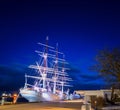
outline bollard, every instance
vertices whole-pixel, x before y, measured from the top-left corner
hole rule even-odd
[[[81,108],[81,110],[86,110],[86,105],[82,105]]]
[[[1,105],[4,105],[5,101],[5,95],[7,94],[3,93],[2,96]]]
[[[2,96],[1,105],[4,105],[5,99],[6,98]]]

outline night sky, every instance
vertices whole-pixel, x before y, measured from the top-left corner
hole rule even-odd
[[[120,5],[119,0],[112,0],[114,1],[106,0],[94,0],[96,1],[90,0],[23,0],[0,0],[0,91],[9,90],[18,90],[19,88],[24,86],[24,74],[29,72],[28,66],[35,63],[39,56],[35,52],[35,50],[39,50],[40,46],[36,44],[39,42],[45,42],[46,36],[49,36],[49,44],[53,46],[58,42],[60,50],[65,53],[65,57],[69,64],[71,68],[69,72],[70,76],[74,80],[72,83],[75,89],[97,89],[104,88],[105,83],[98,73],[93,72],[88,69],[95,63],[95,57],[99,50],[106,48],[120,47]]]

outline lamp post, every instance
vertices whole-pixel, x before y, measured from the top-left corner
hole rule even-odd
[[[95,102],[95,110],[97,110],[97,101],[95,100],[94,104]]]

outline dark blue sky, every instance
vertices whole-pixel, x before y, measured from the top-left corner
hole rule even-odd
[[[1,80],[0,87],[1,90],[9,89],[14,90],[24,85],[24,73],[27,72],[27,66],[34,63],[36,60],[37,56],[34,51],[35,50],[39,49],[38,42],[44,42],[46,37],[49,36],[49,44],[54,46],[58,41],[60,50],[64,52],[66,56],[66,58],[70,64],[71,68],[70,76],[74,78],[74,84],[78,83],[80,89],[92,89],[98,87],[103,87],[103,83],[102,79],[98,75],[98,73],[95,73],[88,70],[89,67],[94,64],[94,60],[96,55],[99,50],[106,48],[110,48],[119,47],[120,37],[120,3],[116,0],[117,1],[103,0],[60,0],[1,0],[0,3],[0,82]]]

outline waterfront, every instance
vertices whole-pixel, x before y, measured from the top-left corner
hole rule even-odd
[[[32,110],[57,110],[55,109],[60,110],[80,110],[81,108],[82,103],[80,102],[71,103],[57,102],[43,102],[39,103],[31,103],[17,104],[6,105],[0,106],[0,110],[27,110],[25,109]]]

